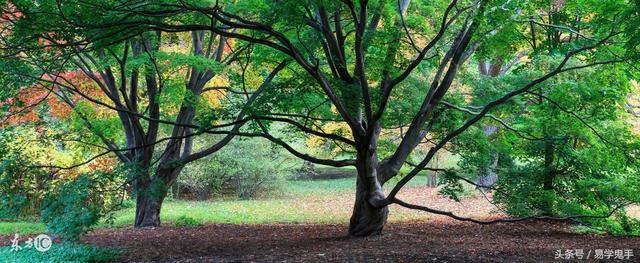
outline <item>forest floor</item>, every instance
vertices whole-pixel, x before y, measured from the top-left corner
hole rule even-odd
[[[530,222],[488,225],[484,226],[456,221],[449,218],[391,205],[389,220],[382,235],[363,238],[347,238],[347,225],[353,201],[353,177],[329,180],[290,181],[285,195],[262,200],[186,201],[175,200],[167,202],[162,211],[162,227],[150,229],[134,229],[129,226],[133,215],[133,209],[122,210],[116,217],[116,224],[111,226],[103,225],[81,238],[81,242],[90,246],[119,250],[115,260],[121,262],[362,262],[543,262],[557,261],[555,252],[582,249],[585,258],[593,259],[597,250],[631,250],[639,255],[630,258],[627,262],[640,262],[640,237],[618,237],[590,234],[578,234],[575,227],[564,224],[545,222]],[[483,219],[502,217],[500,211],[489,202],[491,195],[485,196],[469,189],[460,203],[438,195],[438,189],[424,187],[424,178],[420,178],[398,194],[405,201],[453,212],[458,215]],[[13,231],[20,231],[22,240],[42,233],[44,226],[28,223],[7,223],[7,231],[0,232],[0,246],[9,246]],[[67,249],[61,244],[53,244],[64,253],[78,255],[75,249]],[[628,211],[635,216],[640,215],[640,209],[636,207]],[[42,260],[52,260],[52,255]]]
[[[600,235],[576,234],[568,226],[556,223],[534,222],[490,225],[484,226],[447,220],[434,220],[426,222],[388,224],[382,235],[364,238],[351,238],[346,236],[347,225],[325,224],[285,224],[251,225],[216,224],[193,227],[164,227],[152,229],[105,229],[97,230],[82,238],[82,242],[103,247],[119,247],[123,251],[116,260],[124,262],[318,262],[505,262],[548,262],[557,260],[556,250],[560,250],[564,253],[569,250],[583,249],[583,260],[594,258],[597,249],[629,250],[640,254],[640,237],[615,237]],[[639,262],[639,254],[630,257],[626,262]]]

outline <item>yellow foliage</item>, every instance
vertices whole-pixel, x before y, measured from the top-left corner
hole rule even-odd
[[[341,149],[338,147],[332,147],[333,141],[328,140],[328,139],[316,136],[311,136],[306,141],[307,146],[313,151],[320,155],[324,155],[324,157],[332,157],[340,153]],[[351,131],[348,125],[345,123],[330,122],[322,126],[323,131],[328,134],[334,134],[349,138],[353,137],[352,136]]]
[[[213,90],[207,91],[202,94],[202,97],[207,104],[212,107],[217,108],[221,107],[221,100],[223,100],[225,95],[226,95],[226,91],[222,89]],[[229,84],[228,80],[218,76],[216,76],[208,82],[205,88],[210,87],[221,87],[228,86]]]

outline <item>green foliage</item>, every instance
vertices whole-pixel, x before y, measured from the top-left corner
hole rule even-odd
[[[264,141],[256,139],[247,139],[245,140],[236,140],[223,149],[211,156],[187,165],[183,171],[183,175],[178,178],[178,187],[183,187],[201,200],[213,197],[234,197],[244,199],[255,198],[277,192],[282,188],[283,180],[291,175],[292,170],[285,165],[286,158],[282,150]]]
[[[567,62],[567,67],[581,67],[589,63],[616,59],[622,55],[638,55],[638,2],[610,0],[561,1],[550,11],[550,1],[481,1],[478,9],[475,1],[461,1],[451,10],[457,15],[444,16],[449,1],[413,1],[405,14],[399,14],[396,1],[372,0],[367,8],[346,1],[252,0],[217,1],[199,0],[180,2],[162,0],[140,5],[119,1],[37,1],[17,0],[5,3],[3,10],[18,10],[22,17],[12,24],[4,43],[7,51],[25,55],[25,61],[5,60],[0,66],[11,74],[0,74],[0,81],[9,88],[0,91],[0,100],[15,96],[19,89],[32,83],[18,76],[26,74],[41,76],[43,71],[74,71],[79,57],[90,71],[111,67],[111,81],[112,96],[127,93],[127,82],[144,78],[129,99],[140,98],[139,112],[153,111],[151,100],[161,103],[160,119],[172,119],[180,109],[196,107],[195,123],[203,128],[223,120],[233,120],[238,111],[246,110],[248,116],[286,116],[310,129],[327,130],[332,134],[351,138],[360,118],[349,127],[334,107],[341,103],[352,117],[365,116],[363,87],[370,94],[373,113],[382,105],[380,91],[411,64],[422,47],[437,36],[442,36],[411,74],[394,87],[381,114],[382,137],[356,141],[361,150],[377,138],[377,157],[382,160],[396,153],[405,128],[415,120],[429,133],[423,138],[437,142],[493,101],[548,73],[561,63],[565,54],[619,30],[603,46],[583,52]],[[446,146],[463,157],[458,171],[443,173],[441,193],[457,201],[464,190],[459,177],[478,178],[498,155],[497,169],[500,175],[495,199],[512,215],[551,214],[602,214],[615,205],[638,201],[637,137],[625,121],[625,101],[633,66],[604,66],[561,74],[531,88],[525,95],[494,108],[492,116],[506,121],[509,127],[487,117]],[[13,146],[6,150],[0,142],[0,181],[2,217],[29,213],[21,209],[48,196],[43,215],[52,230],[74,240],[104,215],[113,198],[102,193],[119,181],[103,173],[82,173],[43,187],[44,173],[37,169],[21,169],[45,155],[18,155],[23,150]],[[288,171],[281,166],[281,153],[252,140],[236,141],[217,154],[186,167],[178,184],[204,199],[214,196],[253,198],[277,189]],[[221,47],[242,51],[230,65],[243,64],[241,73],[230,70],[221,78],[224,86],[252,86],[266,75],[268,67],[288,54],[299,61],[288,66],[249,110],[241,108],[246,97],[227,93],[221,110],[209,105],[195,92],[189,91],[184,72],[191,76],[201,70],[225,71],[228,67],[202,56],[183,52],[188,39],[180,28],[214,29],[222,25],[196,9],[215,6],[235,15],[220,15],[240,26],[220,34],[242,36]],[[90,123],[91,142],[131,146],[131,136],[150,136],[144,131],[123,138],[122,132],[128,126],[151,126],[148,120],[103,114],[90,103],[80,100],[74,110],[76,131]],[[165,22],[170,40],[151,44],[163,45],[163,51],[121,56],[127,65],[116,67],[127,41],[140,41],[140,35],[150,36],[149,24],[160,27]],[[260,132],[269,131],[293,143],[314,138],[289,123],[251,120],[243,129]],[[485,61],[501,64],[518,51],[528,58],[506,75],[489,78],[469,70]],[[448,47],[468,25],[478,26],[471,40],[475,56],[457,62],[460,52],[447,53]],[[353,147],[326,140],[306,152],[322,157],[354,157]],[[369,12],[362,17],[381,19],[376,26],[360,32],[355,26],[371,23],[349,17],[357,11]],[[610,231],[632,231],[636,223],[616,216]],[[162,197],[169,186],[160,180],[153,180],[149,192]],[[142,95],[151,75],[158,77],[158,93]],[[445,101],[457,105],[468,104],[468,111],[437,105],[443,93]],[[446,77],[430,83],[442,62]],[[181,136],[164,123],[159,134]],[[42,42],[66,44],[60,47],[43,49]],[[88,49],[87,64],[77,49]],[[544,23],[567,26],[535,25],[528,17]],[[362,71],[354,69],[354,61],[363,61]],[[417,115],[422,103],[433,107]],[[437,33],[444,18],[447,28],[442,34]],[[62,223],[62,215],[72,215],[74,220]],[[452,63],[438,60],[453,53]],[[124,75],[139,70],[141,74],[127,79]],[[430,90],[434,92],[434,100],[424,100]],[[170,10],[181,4],[189,6],[183,10]],[[76,148],[86,158],[88,149]],[[500,126],[493,135],[485,131]],[[247,39],[260,45],[246,45]],[[376,127],[363,121],[362,127]],[[25,66],[33,60],[39,65]],[[453,78],[452,88],[445,83]],[[327,84],[335,89],[327,93]],[[269,35],[271,29],[281,33]],[[363,35],[362,43],[354,40]],[[582,31],[578,35],[570,27]],[[466,78],[457,78],[460,71]]]
[[[48,230],[57,235],[61,235],[65,240],[74,241],[78,239],[80,235],[88,231],[97,223],[111,212],[118,208],[124,196],[120,187],[123,183],[118,174],[119,173],[93,172],[91,173],[80,174],[77,178],[62,183],[47,195],[42,205],[42,213],[41,218],[46,223]]]
[[[542,186],[542,173],[533,166],[525,166],[521,167],[514,167],[510,172],[504,172],[499,174],[497,188],[499,189],[494,196],[495,202],[503,205],[504,210],[511,215],[519,217],[543,214],[546,212],[546,207],[549,203],[554,201],[557,197],[553,191],[545,191]]]
[[[459,202],[460,200],[459,194],[463,191],[463,186],[459,179],[459,176],[455,172],[451,171],[446,171],[438,177],[438,184],[443,186],[439,191],[440,194],[444,196]]]
[[[53,142],[28,127],[18,127],[11,129],[0,129],[0,219],[13,219],[37,216],[39,207],[46,193],[50,190],[52,175],[41,169],[35,166],[46,160],[50,154],[55,154]]]
[[[170,67],[175,67],[177,68],[187,66],[192,67],[198,71],[202,71],[211,70],[215,72],[220,72],[225,67],[220,63],[202,56],[189,55],[178,53],[170,53],[158,52],[156,57],[164,62],[170,63]]]
[[[51,263],[64,262],[110,262],[114,260],[120,252],[114,249],[100,248],[88,245],[69,243],[54,243],[48,251],[43,253],[32,248],[28,249],[23,249],[19,251],[11,251],[11,247],[9,246],[0,247],[0,257],[7,262],[53,262]]]
[[[466,172],[465,177],[475,178],[486,168],[493,154],[499,154],[498,177],[494,199],[506,212],[513,216],[552,215],[557,216],[578,215],[605,216],[616,206],[640,201],[637,196],[639,169],[633,150],[638,145],[639,139],[628,124],[625,104],[630,91],[630,81],[622,66],[610,66],[606,68],[585,69],[569,74],[561,75],[540,85],[529,94],[502,106],[496,115],[510,124],[509,130],[501,124],[488,120],[473,128],[457,139],[456,149],[462,156],[461,166]],[[522,79],[529,79],[554,67],[562,57],[538,54],[530,64],[519,68],[509,75],[489,78],[479,77],[477,84],[483,95],[478,97],[480,104],[487,103],[505,91],[514,89]],[[637,224],[618,213],[609,219],[584,219],[584,223],[610,233],[621,234],[637,233]],[[498,127],[498,131],[489,136],[481,130],[491,125]],[[579,62],[569,61],[570,65]],[[494,89],[485,89],[486,85]]]
[[[179,217],[173,222],[174,224],[174,226],[181,227],[192,227],[202,225],[202,223],[195,219],[186,215],[183,215]]]
[[[0,61],[0,81],[3,85],[3,87],[0,91],[0,102],[5,102],[9,99],[16,97],[20,89],[33,83],[33,79],[28,77],[34,70],[23,62],[16,59],[5,58]],[[9,103],[0,103],[0,112],[5,112],[11,104]]]

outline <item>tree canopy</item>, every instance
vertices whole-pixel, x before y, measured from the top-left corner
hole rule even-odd
[[[614,215],[624,217],[618,210],[638,201],[638,134],[633,132],[629,101],[638,77],[640,5],[637,1],[518,1],[504,0],[400,1],[256,0],[212,1],[45,1],[10,1],[3,5],[2,80],[6,87],[0,94],[2,100],[12,99],[36,86],[56,95],[73,113],[75,126],[72,134],[91,133],[92,143],[106,150],[99,157],[109,156],[138,169],[124,181],[133,185],[139,202],[135,226],[159,225],[160,208],[168,190],[186,164],[216,152],[236,137],[260,137],[308,162],[335,167],[354,166],[357,170],[355,201],[348,232],[354,236],[366,236],[382,232],[391,204],[482,224],[539,219],[594,221]],[[446,151],[460,157],[459,166],[445,170],[441,180],[443,194],[456,198],[462,182],[495,191],[497,205],[513,217],[486,221],[403,201],[397,195],[408,182],[425,170],[433,170],[435,154]],[[200,151],[192,152],[193,137],[205,134],[220,135]],[[11,115],[26,105],[7,105],[5,110]],[[67,73],[83,75],[79,80],[68,79]]]

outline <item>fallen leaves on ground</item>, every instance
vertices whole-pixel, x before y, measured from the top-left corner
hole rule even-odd
[[[118,247],[124,249],[120,261],[183,262],[423,262],[427,261],[450,262],[530,262],[553,261],[557,249],[581,249],[585,251],[599,249],[633,249],[640,252],[640,238],[577,234],[570,232],[567,224],[535,222],[490,225],[486,226],[442,220],[435,220],[427,222],[401,223],[389,223],[382,235],[363,238],[353,238],[346,235],[347,225],[288,224],[248,225],[215,224],[189,228],[164,227],[149,229],[105,229],[97,230],[83,237],[82,242],[105,247]]]

